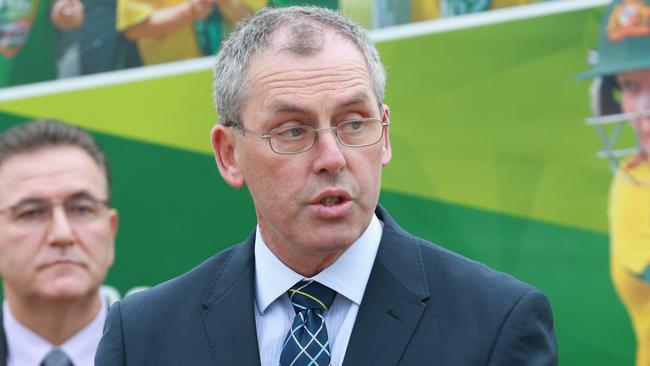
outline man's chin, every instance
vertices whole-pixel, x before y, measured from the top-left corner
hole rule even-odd
[[[324,230],[320,235],[316,236],[313,247],[314,251],[325,253],[337,252],[344,251],[352,245],[360,236],[362,232],[351,230],[346,230],[338,231],[334,230],[330,231]]]
[[[92,288],[89,284],[77,278],[58,278],[41,291],[42,297],[52,301],[72,301],[82,299],[82,298],[92,296],[97,290]]]

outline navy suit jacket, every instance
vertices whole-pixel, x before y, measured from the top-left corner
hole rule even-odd
[[[382,208],[378,206],[376,214],[384,223],[383,233],[376,258],[352,332],[343,365],[506,365],[557,365],[557,349],[550,304],[543,293],[529,285],[413,236],[399,227]],[[111,307],[96,359],[96,366],[143,365],[260,365],[254,311],[254,234],[245,241],[221,252],[182,276],[126,298]]]
[[[0,366],[6,366],[7,362],[8,351],[7,347],[8,348],[4,331],[3,320],[3,315],[1,309],[0,312]]]

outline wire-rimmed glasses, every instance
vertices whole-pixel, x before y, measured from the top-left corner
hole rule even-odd
[[[0,214],[7,214],[12,222],[20,227],[31,228],[43,227],[52,220],[55,206],[61,206],[66,217],[72,224],[83,225],[93,222],[101,216],[110,206],[108,200],[99,200],[92,197],[83,196],[69,198],[62,202],[55,203],[46,200],[36,199],[29,199],[9,207],[0,209]]]
[[[310,150],[315,144],[317,140],[319,132],[329,130],[333,131],[337,139],[342,145],[350,147],[361,147],[373,145],[382,140],[384,133],[384,127],[390,125],[390,121],[383,122],[377,118],[363,118],[365,119],[351,120],[342,122],[335,126],[330,127],[316,128],[310,125],[295,125],[276,128],[265,134],[260,134],[245,128],[241,123],[233,122],[225,122],[223,126],[228,126],[236,128],[244,134],[248,133],[263,139],[268,139],[271,148],[275,153],[288,155],[301,153]]]

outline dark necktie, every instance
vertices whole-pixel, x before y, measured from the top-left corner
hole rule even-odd
[[[53,348],[45,357],[40,366],[74,366],[68,357],[61,349],[57,348]]]
[[[313,280],[299,282],[288,291],[290,299],[296,314],[291,328],[285,340],[280,359],[280,366],[308,366],[330,366],[330,350],[328,336],[323,315],[330,307],[336,295],[335,291]]]

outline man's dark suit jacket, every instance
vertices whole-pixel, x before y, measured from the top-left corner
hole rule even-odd
[[[8,351],[7,347],[8,348],[4,331],[3,320],[3,315],[1,309],[0,312],[0,366],[6,366],[7,362]]]
[[[557,365],[557,349],[550,303],[540,291],[511,277],[453,253],[411,235],[399,227],[382,208],[378,206],[376,214],[384,223],[383,233],[376,258],[352,332],[343,365],[500,365]],[[140,293],[128,297],[112,306],[96,358],[96,366],[145,365],[260,365],[254,311],[254,233],[244,242],[219,253],[184,275]]]

